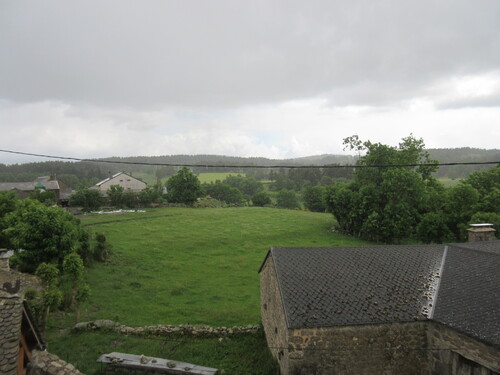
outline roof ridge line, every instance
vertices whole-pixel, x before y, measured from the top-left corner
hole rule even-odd
[[[442,258],[440,267],[438,273],[439,273],[439,277],[434,294],[433,299],[433,304],[428,318],[432,320],[433,318],[436,307],[438,300],[438,295],[442,278],[443,278],[444,267],[448,250],[448,245],[445,245]]]

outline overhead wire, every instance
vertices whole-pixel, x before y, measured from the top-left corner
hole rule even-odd
[[[318,165],[241,165],[235,164],[221,165],[215,164],[211,165],[206,163],[200,164],[196,163],[192,164],[180,163],[162,163],[116,160],[94,159],[49,155],[23,152],[19,151],[0,149],[0,152],[29,156],[39,157],[72,161],[117,164],[133,165],[156,166],[185,167],[223,168],[262,169],[278,169],[282,168],[291,169],[298,169],[321,168],[327,169],[350,168],[383,168],[406,167],[423,167],[444,166],[467,165],[487,165],[500,164],[500,161],[472,162],[455,162],[443,163],[439,162],[427,163],[399,164],[351,165],[330,164]]]

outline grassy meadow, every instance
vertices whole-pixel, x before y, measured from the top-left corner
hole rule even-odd
[[[259,324],[259,279],[258,270],[270,246],[308,246],[355,245],[363,243],[356,239],[331,232],[333,215],[300,211],[252,207],[214,209],[164,208],[150,212],[113,215],[87,215],[82,218],[83,223],[93,231],[104,232],[113,247],[113,256],[108,263],[97,264],[88,270],[88,277],[92,290],[92,297],[82,316],[85,320],[100,319],[112,319],[131,326],[159,324],[206,324],[216,326]]]
[[[216,182],[217,180],[222,181],[226,178],[231,175],[236,176],[238,175],[245,176],[245,173],[228,173],[218,172],[210,173],[212,172],[209,172],[205,173],[201,173],[197,175],[201,183],[207,183]]]
[[[205,324],[215,326],[226,326],[256,324],[260,323],[259,300],[259,279],[258,270],[270,246],[350,246],[366,244],[360,240],[332,232],[333,215],[305,211],[252,207],[224,208],[172,208],[168,207],[142,213],[94,214],[81,216],[82,223],[93,232],[104,232],[113,247],[113,254],[109,262],[96,264],[86,272],[92,291],[90,301],[83,307],[82,320],[111,319],[130,326],[141,326],[159,324]],[[242,335],[220,341],[215,338],[180,337],[171,339],[127,336],[108,332],[70,333],[66,330],[74,324],[74,313],[52,313],[48,326],[47,338],[50,351],[75,365],[87,375],[104,373],[104,369],[94,361],[102,354],[114,351],[167,358],[222,369],[228,374],[269,375],[277,374],[276,365],[267,348],[264,334]]]

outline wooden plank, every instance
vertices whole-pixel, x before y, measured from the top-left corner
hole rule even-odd
[[[209,375],[214,375],[218,373],[218,369],[195,365],[190,363],[176,361],[160,358],[143,356],[125,353],[112,352],[112,353],[102,355],[98,358],[97,362],[108,364],[115,367],[119,367],[158,372],[162,373],[175,374]]]

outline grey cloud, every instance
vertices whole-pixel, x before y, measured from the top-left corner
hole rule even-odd
[[[55,100],[93,104],[138,107],[215,107],[236,106],[309,97],[329,93],[334,105],[361,104],[399,100],[410,96],[435,80],[454,74],[471,74],[500,67],[500,3],[496,0],[433,0],[411,1],[392,0],[316,1],[309,2],[297,1],[276,2],[262,1],[237,2],[233,1],[96,1],[69,2],[63,0],[2,2],[0,6],[0,98],[16,101]]]

